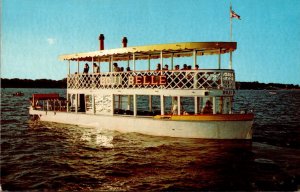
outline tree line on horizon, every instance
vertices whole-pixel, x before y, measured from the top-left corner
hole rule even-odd
[[[67,87],[67,79],[65,78],[61,80],[41,79],[32,80],[30,79],[24,79],[12,78],[14,79],[1,78],[1,88],[61,88],[66,89]],[[239,89],[247,89],[260,90],[265,89],[269,90],[286,89],[300,89],[299,85],[290,84],[272,83],[261,83],[257,81],[253,82],[236,82],[236,88]]]

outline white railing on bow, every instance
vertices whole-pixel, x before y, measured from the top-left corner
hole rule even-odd
[[[172,70],[168,71],[142,71],[120,72],[95,73],[93,74],[72,74],[68,75],[67,84],[67,88],[72,89],[135,89],[144,88],[185,89],[235,89],[235,76],[233,70],[179,70],[177,71]]]

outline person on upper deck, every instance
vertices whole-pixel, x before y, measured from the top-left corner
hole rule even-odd
[[[131,71],[130,67],[127,67],[126,70],[127,72]]]
[[[160,71],[161,69],[161,64],[159,62],[157,65],[156,71]]]
[[[119,72],[119,68],[117,63],[113,63],[113,72]]]
[[[187,64],[184,64],[182,69],[180,70],[187,70],[188,68],[187,69]]]
[[[95,63],[93,63],[93,72],[96,73],[100,73],[100,69],[98,65]]]
[[[83,73],[87,74],[89,70],[89,66],[87,62],[84,67]]]
[[[199,65],[195,65],[195,70],[199,70]]]
[[[124,67],[120,67],[119,70],[120,72],[124,72]]]
[[[168,67],[168,65],[166,64],[163,69],[164,70],[169,70]]]

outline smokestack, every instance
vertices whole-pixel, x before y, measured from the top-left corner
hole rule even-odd
[[[100,50],[104,50],[104,39],[105,39],[103,34],[100,34],[99,38],[100,44]]]
[[[123,47],[127,47],[127,43],[128,41],[126,37],[123,37],[122,41]]]

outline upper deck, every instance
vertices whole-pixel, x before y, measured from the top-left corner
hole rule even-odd
[[[186,42],[184,43],[178,43],[154,45],[129,47],[125,47],[121,48],[82,53],[77,53],[60,56],[60,59],[69,61],[69,72],[67,82],[68,89],[76,90],[91,89],[194,89],[235,89],[235,75],[232,66],[232,52],[237,49],[237,42]],[[214,69],[204,69],[199,66],[200,69],[195,69],[197,65],[197,58],[202,57],[208,55],[218,55],[218,66]],[[93,70],[91,73],[82,73],[79,68],[80,62],[91,62],[101,68],[108,62],[107,72],[97,72]],[[174,70],[174,60],[183,57],[193,57],[193,62],[189,64],[192,69]],[[230,53],[229,69],[221,69],[221,54]],[[131,67],[130,71],[115,72],[114,68],[115,62],[125,62],[126,67]],[[159,59],[160,69],[154,70],[150,61],[154,59]],[[74,60],[77,64],[77,70],[74,75],[70,71],[70,62]],[[145,60],[146,64],[143,70],[137,70],[137,60]],[[166,70],[162,68],[166,62],[171,68]],[[138,66],[139,69],[142,67]]]
[[[96,73],[90,74],[69,74],[67,81],[67,85],[68,89],[195,89],[235,89],[235,78],[233,70],[226,69],[220,70],[202,69],[200,70],[173,70],[151,71],[141,71],[119,72]]]

